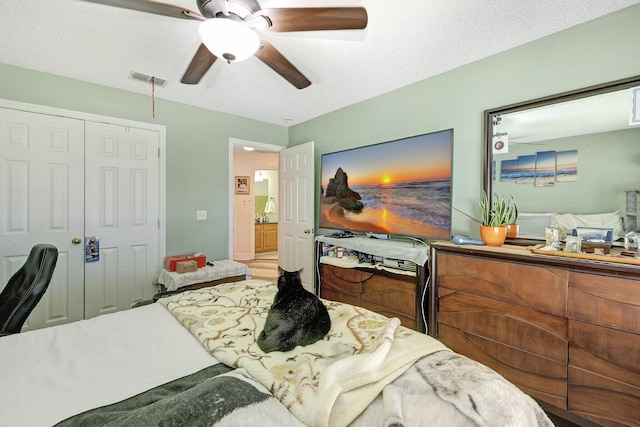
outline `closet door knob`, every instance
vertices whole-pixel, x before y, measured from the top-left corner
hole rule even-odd
[[[82,242],[81,238],[75,237],[73,238],[72,238],[71,242],[73,243],[71,244],[77,245],[81,243]]]

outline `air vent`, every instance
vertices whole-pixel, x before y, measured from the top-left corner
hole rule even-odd
[[[153,77],[139,72],[131,71],[129,75],[129,78],[133,80],[142,81],[142,82],[151,83]],[[159,86],[164,87],[167,85],[168,81],[157,77],[155,77],[154,82],[155,80],[155,85]]]

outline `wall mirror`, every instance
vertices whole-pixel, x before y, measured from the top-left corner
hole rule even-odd
[[[278,170],[255,170],[254,175],[255,221],[262,223],[270,223],[277,222],[277,218],[278,174]]]
[[[626,232],[638,230],[638,201],[640,189],[640,75],[579,90],[485,111],[485,147],[483,188],[491,198],[495,192],[507,198],[513,196],[521,212],[519,220],[520,231],[515,243],[544,240],[544,228],[556,227],[568,234],[577,226],[587,227],[614,228],[614,240],[621,240]]]

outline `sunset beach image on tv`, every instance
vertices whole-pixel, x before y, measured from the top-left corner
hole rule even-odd
[[[321,177],[319,227],[325,228],[361,232],[369,232],[425,238],[446,239],[450,237],[451,219],[452,157],[453,129],[442,131],[321,155]]]

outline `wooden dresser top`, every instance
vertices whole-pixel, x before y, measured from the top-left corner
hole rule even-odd
[[[461,245],[448,241],[431,243],[431,247],[437,251],[493,259],[565,268],[570,270],[589,271],[598,274],[626,276],[640,280],[640,260],[633,259],[633,263],[624,263],[607,260],[608,256],[591,257],[597,259],[575,258],[567,255],[563,256],[533,253],[530,246],[504,245],[500,247],[483,246],[467,244]]]

